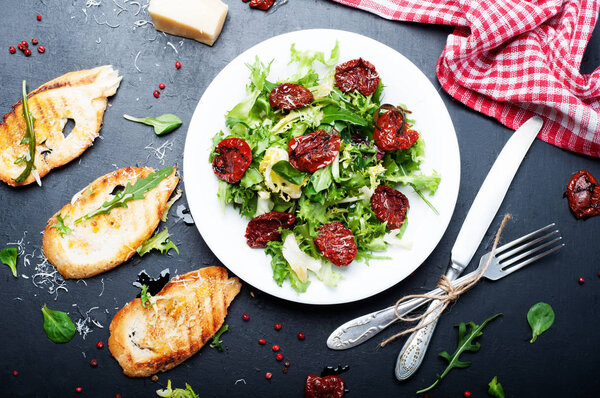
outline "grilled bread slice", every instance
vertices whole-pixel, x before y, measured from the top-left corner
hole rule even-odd
[[[132,257],[143,241],[150,237],[159,223],[169,197],[180,180],[175,174],[176,168],[154,188],[147,192],[144,198],[127,202],[127,207],[114,208],[107,214],[98,215],[88,220],[76,224],[75,220],[96,210],[105,202],[111,200],[118,189],[126,187],[128,183],[133,185],[138,178],[144,178],[154,171],[150,168],[129,167],[116,170],[97,179],[74,196],[71,202],[50,218],[44,231],[43,250],[47,258],[57,269],[64,278],[84,278],[99,274],[115,267]],[[59,215],[70,232],[66,233],[59,226]]]
[[[28,144],[20,144],[26,130],[22,101],[17,102],[0,123],[0,179],[12,186],[26,185],[36,181],[36,172],[40,179],[54,168],[61,166],[78,157],[89,147],[97,136],[100,129],[107,104],[107,97],[115,94],[122,78],[109,64],[92,69],[71,72],[50,81],[28,94],[29,109],[35,119],[34,126],[36,141],[35,170],[21,183],[17,183],[13,180],[18,177],[25,167],[25,163],[15,164],[16,159],[28,153]],[[63,134],[63,130],[69,118],[75,121],[75,126],[67,138]]]
[[[210,266],[178,276],[169,281],[161,291],[153,297],[154,305],[146,309],[139,298],[134,299],[123,307],[115,316],[110,325],[109,349],[122,368],[125,375],[132,377],[144,377],[152,375],[160,371],[164,372],[178,365],[196,353],[222,326],[230,303],[239,292],[241,285],[237,278],[229,278],[224,267]]]

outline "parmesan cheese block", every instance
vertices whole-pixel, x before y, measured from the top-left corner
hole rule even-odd
[[[152,0],[148,9],[156,29],[171,34],[190,38],[205,44],[212,46],[218,37],[223,26],[229,7],[220,0]]]

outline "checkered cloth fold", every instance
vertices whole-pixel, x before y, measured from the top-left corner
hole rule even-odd
[[[511,129],[516,129],[532,115],[538,114],[546,120],[538,137],[555,146],[600,158],[600,67],[588,75],[582,75],[579,70],[583,55],[597,19],[600,7],[600,0],[337,0],[333,1],[369,11],[388,19],[457,26],[449,37],[437,65],[437,76],[442,86],[451,96],[472,108],[496,119]]]

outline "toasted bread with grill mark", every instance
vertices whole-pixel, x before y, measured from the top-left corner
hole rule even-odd
[[[97,136],[100,129],[107,104],[107,97],[115,94],[122,78],[109,64],[88,70],[82,70],[68,73],[50,81],[28,94],[29,110],[35,119],[34,130],[36,139],[35,170],[41,178],[54,168],[61,166],[78,157],[89,147]],[[0,179],[11,186],[26,185],[36,181],[33,172],[22,183],[17,183],[13,180],[18,177],[25,167],[25,163],[15,164],[16,159],[28,153],[28,145],[20,143],[25,134],[26,124],[23,115],[23,106],[21,100],[12,107],[10,112],[5,115],[0,123]],[[63,134],[63,130],[69,118],[75,121],[75,126],[67,138]]]
[[[96,216],[88,220],[75,224],[75,220],[97,209],[105,202],[113,198],[112,192],[118,187],[126,187],[128,183],[133,185],[138,178],[144,178],[155,170],[151,168],[128,167],[117,170],[98,178],[74,196],[73,200],[49,219],[44,231],[43,244],[44,254],[64,278],[87,278],[112,269],[132,257],[142,242],[151,236],[159,223],[169,197],[179,182],[175,166],[172,174],[161,181],[157,186],[146,193],[144,199],[128,201],[126,207],[113,208],[109,213]],[[55,228],[58,213],[65,221],[65,225],[71,229],[70,233],[61,235],[59,230]]]
[[[122,368],[125,375],[132,377],[145,377],[172,369],[196,353],[221,327],[224,322],[228,307],[241,288],[238,278],[228,278],[226,268],[215,266],[210,266],[178,276],[169,281],[159,293],[154,296],[156,302],[155,307],[144,308],[139,298],[134,299],[123,307],[115,316],[110,325],[109,349]]]

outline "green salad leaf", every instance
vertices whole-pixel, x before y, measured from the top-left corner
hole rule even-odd
[[[0,261],[11,269],[12,273],[15,278],[17,277],[17,270],[16,266],[18,254],[17,248],[9,247],[1,250],[0,253]]]
[[[142,123],[148,125],[153,126],[155,134],[160,136],[168,133],[176,129],[182,125],[182,120],[177,116],[173,114],[168,113],[155,117],[136,117],[125,114],[122,116],[126,119],[135,122]]]
[[[177,388],[173,390],[171,386],[171,380],[168,380],[167,386],[165,389],[157,390],[156,392],[157,396],[165,398],[200,398],[198,394],[195,393],[191,386],[187,383],[185,384],[186,388],[185,389]]]
[[[497,381],[497,377],[495,376],[490,382],[488,385],[489,386],[488,391],[488,395],[495,398],[505,398],[505,394],[501,384]]]
[[[272,168],[273,171],[286,180],[294,184],[299,185],[303,184],[304,180],[307,176],[307,174],[298,170],[289,162],[285,160],[281,160],[274,164]]]
[[[532,330],[532,338],[530,343],[534,343],[536,341],[537,337],[550,328],[554,322],[555,318],[555,314],[552,308],[549,304],[543,302],[539,302],[532,306],[529,310],[527,314],[527,319],[530,326]]]
[[[228,331],[228,325],[224,324],[219,330],[212,338],[210,345],[211,348],[214,348],[221,352],[223,351],[222,342],[220,339],[222,334]]]
[[[323,117],[321,123],[325,124],[329,124],[336,121],[343,121],[351,123],[356,125],[363,126],[368,126],[369,124],[366,120],[354,113],[348,110],[338,107],[334,105],[329,105],[323,109]]]
[[[161,232],[157,233],[153,236],[145,240],[136,250],[139,255],[143,256],[152,250],[158,250],[162,253],[168,253],[169,249],[174,249],[179,255],[179,251],[176,245],[170,240],[169,241],[170,236],[167,227]]]
[[[156,299],[148,292],[149,288],[149,286],[145,284],[140,285],[141,292],[140,290],[140,295],[141,303],[144,308],[149,308],[153,307],[156,303]]]
[[[146,193],[155,188],[156,188],[163,179],[171,175],[173,171],[173,167],[165,167],[158,171],[153,172],[144,178],[138,178],[132,186],[129,182],[124,190],[120,191],[109,201],[105,202],[97,209],[75,220],[75,224],[88,220],[96,216],[110,213],[111,210],[121,207],[127,207],[127,203],[133,200],[137,200],[144,199]]]
[[[44,319],[43,328],[48,338],[55,343],[60,344],[69,342],[74,337],[76,330],[76,328],[73,322],[65,312],[54,310],[50,310],[45,304],[42,308],[42,312]]]
[[[20,143],[21,144],[28,144],[28,153],[16,160],[15,164],[19,164],[26,160],[26,164],[25,168],[19,176],[13,180],[17,183],[20,183],[24,181],[28,178],[35,166],[34,166],[36,150],[36,140],[35,133],[33,128],[35,120],[29,109],[28,104],[26,85],[26,81],[23,79],[22,86],[22,95],[23,113],[26,123],[26,129],[25,134]]]
[[[68,215],[63,218],[61,214],[59,212],[56,217],[56,223],[49,227],[52,228],[56,228],[61,238],[65,236],[63,235],[69,234],[73,231],[65,224],[66,217],[67,219]]]

